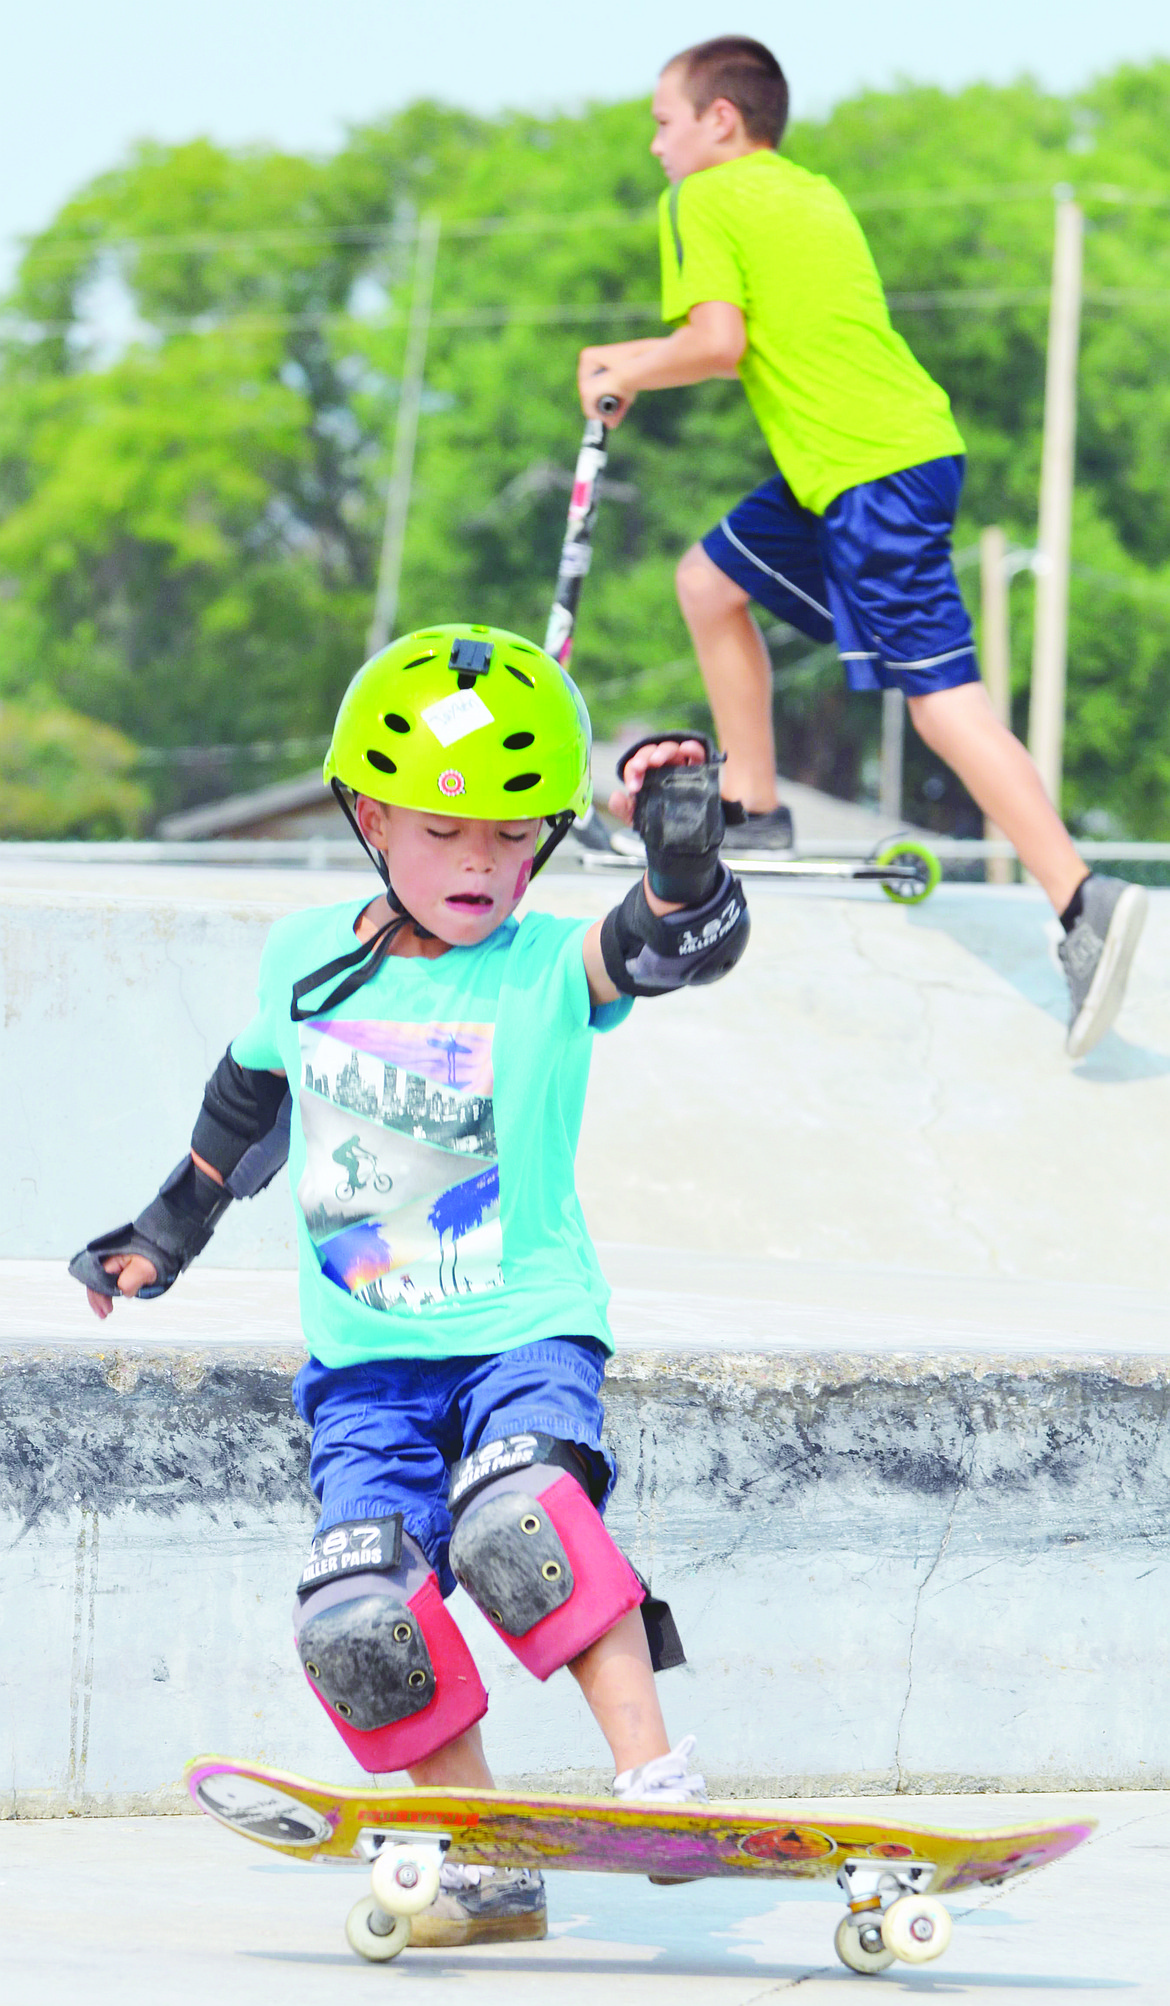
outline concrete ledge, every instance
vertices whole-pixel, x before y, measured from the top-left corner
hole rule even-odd
[[[758,1795],[1162,1787],[1170,1781],[1170,1617],[1164,1592],[1170,1548],[1169,1355],[989,1357],[985,1352],[699,1350],[690,1342],[621,1348],[608,1382],[608,1425],[623,1468],[610,1523],[633,1560],[673,1602],[692,1663],[662,1684],[671,1730],[698,1732],[704,1764],[718,1793]],[[0,1749],[7,1816],[180,1809],[175,1780],[188,1756],[209,1747],[334,1777],[357,1773],[305,1689],[287,1630],[291,1587],[312,1522],[305,1434],[288,1401],[301,1350],[293,1344],[110,1344],[96,1334],[70,1344],[10,1341],[0,1352],[0,1525],[6,1548],[6,1635],[25,1639],[0,1665]],[[458,1611],[492,1692],[487,1740],[500,1780],[579,1789],[604,1786],[600,1741],[568,1677],[535,1687],[461,1595]]]

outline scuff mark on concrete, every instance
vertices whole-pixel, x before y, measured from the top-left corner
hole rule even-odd
[[[99,1519],[97,1511],[83,1506],[77,1538],[74,1583],[73,1641],[70,1680],[70,1717],[67,1790],[72,1803],[85,1792],[94,1674],[94,1645],[99,1549]]]

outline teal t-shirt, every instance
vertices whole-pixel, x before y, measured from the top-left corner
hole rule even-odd
[[[273,928],[262,955],[257,1016],[231,1046],[240,1065],[285,1071],[294,1103],[288,1170],[295,1201],[302,1323],[309,1352],[329,1368],[389,1357],[434,1358],[490,1354],[554,1335],[588,1335],[612,1350],[606,1315],[609,1296],[576,1195],[573,1173],[594,1033],[624,1019],[630,999],[593,1008],[581,953],[588,923],[535,914],[508,920],[476,948],[452,948],[437,959],[387,956],[372,979],[333,1012],[296,1024],[289,1017],[292,984],[355,947],[354,924],[369,899],[282,918]]]

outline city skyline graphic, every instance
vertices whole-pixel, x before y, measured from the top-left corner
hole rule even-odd
[[[492,1059],[493,1024],[473,1023],[424,1023],[372,1020],[323,1021],[311,1023],[309,1027],[321,1038],[414,1073],[434,1083],[489,1097],[493,1090]]]
[[[300,1027],[301,1069],[299,1104],[307,1154],[297,1196],[324,1275],[364,1304],[379,1309],[419,1308],[430,1302],[497,1286],[502,1282],[498,1168],[492,1094],[491,1025],[358,1023],[307,1023]]]

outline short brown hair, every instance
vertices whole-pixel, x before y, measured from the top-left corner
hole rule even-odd
[[[729,35],[712,39],[683,50],[663,67],[681,70],[683,89],[699,117],[719,98],[727,99],[741,114],[747,136],[758,143],[778,147],[787,122],[789,102],[788,85],[778,61],[764,45],[748,37]]]

